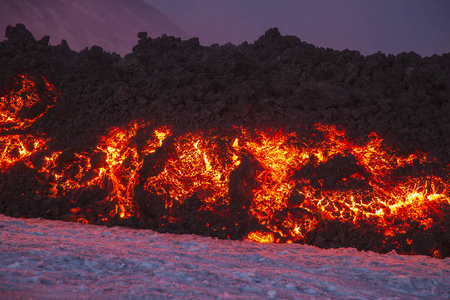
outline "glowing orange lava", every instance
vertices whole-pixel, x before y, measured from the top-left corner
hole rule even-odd
[[[41,108],[34,112],[27,114],[25,110],[29,110],[36,104],[42,102],[42,100],[38,92],[35,81],[30,76],[21,74],[17,76],[14,80],[12,89],[5,95],[0,97],[0,129],[4,130],[17,129],[24,129],[30,126],[32,123],[45,114],[48,109],[54,105],[59,94],[54,86],[49,83],[44,77],[40,77],[45,86],[46,93],[50,99],[46,99],[46,103],[45,107]]]
[[[220,200],[226,203],[230,200],[227,195],[229,184],[230,173],[239,166],[241,154],[246,153],[252,155],[261,167],[256,173],[255,178],[257,182],[249,212],[268,231],[264,233],[253,232],[248,235],[248,239],[264,241],[270,240],[271,233],[276,233],[287,241],[302,241],[307,233],[315,228],[321,219],[350,221],[369,220],[385,230],[386,235],[399,233],[405,230],[398,222],[412,219],[420,223],[425,230],[433,223],[429,208],[441,202],[449,202],[449,186],[438,177],[411,177],[396,179],[393,172],[402,167],[415,163],[425,163],[427,157],[421,153],[415,153],[404,157],[396,156],[393,150],[382,146],[382,139],[374,133],[370,134],[368,143],[361,145],[353,143],[346,138],[344,131],[332,126],[316,124],[315,128],[325,136],[320,142],[300,143],[295,133],[269,130],[258,130],[250,134],[246,129],[238,128],[235,138],[221,141],[229,144],[217,150],[214,143],[209,143],[203,136],[208,136],[208,141],[220,139],[212,133],[205,135],[200,133],[187,135],[177,138],[174,143],[174,149],[163,170],[159,175],[147,179],[146,188],[166,198],[166,209],[196,193],[207,208]],[[331,166],[330,170],[326,170],[328,162],[332,164],[341,159],[341,165]],[[311,170],[302,175],[299,171],[309,166]],[[314,170],[320,172],[321,167],[323,175],[316,175]]]
[[[137,183],[137,171],[141,168],[145,155],[155,151],[170,133],[169,129],[164,127],[152,131],[150,137],[141,145],[139,150],[135,139],[139,131],[148,127],[149,122],[133,122],[122,128],[112,128],[106,137],[102,137],[93,154],[83,153],[70,153],[68,158],[64,159],[64,168],[59,168],[58,161],[63,152],[56,152],[50,157],[45,158],[46,162],[40,170],[53,184],[53,197],[70,194],[78,190],[82,190],[92,186],[97,186],[108,191],[108,197],[103,200],[114,204],[114,209],[109,213],[111,217],[117,215],[121,218],[127,218],[133,215],[138,216],[132,201],[134,188]],[[108,216],[98,216],[103,218],[108,221]]]
[[[59,95],[54,86],[48,83],[44,77],[40,78],[45,86],[45,93],[48,98],[45,106],[41,106],[33,112],[33,106],[43,101],[38,93],[36,85],[32,78],[27,75],[20,75],[12,80],[12,87],[4,96],[0,96],[0,169],[3,173],[11,166],[17,162],[22,161],[36,153],[45,149],[48,139],[41,136],[34,136],[30,134],[23,134],[21,131],[29,126],[43,115],[55,102]]]
[[[12,165],[19,161],[22,161],[34,154],[36,152],[43,150],[47,141],[46,139],[41,138],[37,138],[31,135],[7,135],[5,136],[0,136],[0,170],[4,172]]]
[[[145,187],[146,189],[154,191],[166,199],[166,208],[172,207],[175,202],[180,203],[195,192],[207,206],[211,207],[218,201],[225,198],[228,192],[229,173],[236,167],[236,163],[233,163],[237,156],[233,155],[233,151],[229,151],[229,157],[223,155],[223,151],[210,135],[207,139],[200,133],[195,134],[189,134],[180,137],[175,140],[173,150],[170,157],[167,161],[164,169],[159,175],[148,178]]]
[[[422,164],[426,161],[425,154],[416,153],[405,157],[395,156],[392,150],[382,148],[382,140],[374,132],[369,136],[370,141],[364,145],[357,145],[347,139],[344,131],[331,126],[316,123],[316,128],[323,133],[325,139],[313,147],[308,144],[301,145],[289,142],[296,136],[292,133],[274,132],[269,135],[261,131],[258,139],[247,141],[242,148],[253,154],[264,169],[257,177],[260,187],[254,191],[254,200],[250,211],[267,229],[293,241],[301,241],[309,230],[314,229],[317,223],[316,219],[335,219],[355,222],[362,219],[371,220],[388,232],[398,233],[405,229],[394,221],[412,219],[420,223],[426,229],[433,223],[427,208],[441,202],[449,202],[449,187],[438,177],[413,177],[403,178],[400,182],[391,175],[393,171],[406,165],[411,165],[414,159]],[[322,170],[323,178],[314,173],[327,166],[327,162],[337,157],[350,157],[351,159],[328,170]],[[302,176],[294,173],[308,165],[312,168]],[[305,213],[293,215],[292,207]],[[283,220],[279,220],[276,214],[284,211]],[[287,200],[295,194],[297,199],[291,203]],[[348,182],[353,181],[353,186]]]
[[[423,153],[416,152],[403,157],[382,143],[384,139],[372,132],[365,143],[357,143],[348,139],[344,130],[325,124],[315,124],[311,136],[299,136],[296,132],[268,129],[252,129],[240,127],[182,134],[166,139],[174,133],[166,127],[154,128],[150,121],[133,121],[124,126],[111,128],[87,151],[60,150],[52,152],[45,147],[49,139],[43,135],[22,132],[53,106],[59,93],[44,78],[40,79],[46,90],[46,100],[41,99],[34,81],[27,74],[16,77],[12,90],[0,98],[0,170],[4,173],[17,162],[23,161],[27,167],[37,170],[40,182],[48,189],[40,194],[44,197],[68,199],[72,206],[68,211],[77,216],[78,222],[88,222],[88,214],[94,210],[90,205],[82,207],[77,201],[86,191],[100,192],[95,205],[108,208],[94,217],[106,223],[113,218],[123,219],[140,216],[137,196],[135,192],[137,186],[162,199],[165,216],[161,216],[161,223],[171,223],[180,221],[170,213],[180,208],[186,199],[195,195],[201,203],[195,206],[196,212],[221,211],[223,218],[234,218],[226,213],[227,208],[244,214],[259,226],[243,233],[248,239],[259,242],[301,242],[324,221],[336,220],[356,225],[361,221],[365,221],[380,229],[386,238],[405,233],[414,221],[417,228],[426,229],[442,219],[442,204],[450,204],[450,184],[434,173],[407,172],[407,167],[427,165],[431,160]],[[151,159],[159,159],[159,167],[140,178],[145,159],[159,149],[164,153]],[[233,220],[225,226],[241,226]],[[228,230],[221,224],[219,229]],[[34,107],[44,101],[45,105]],[[165,139],[167,145],[161,148]]]
[[[269,232],[269,233],[262,232],[258,231],[253,231],[255,232],[250,232],[247,237],[250,240],[261,243],[271,243],[275,242],[275,238],[273,234]]]

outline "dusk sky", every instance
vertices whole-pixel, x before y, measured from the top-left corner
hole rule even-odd
[[[253,42],[270,27],[278,27],[282,35],[296,35],[303,41],[322,47],[328,47],[339,50],[348,49],[357,50],[366,55],[380,51],[395,54],[412,51],[424,56],[428,56],[450,52],[450,0],[380,0],[374,1],[352,0],[341,1],[331,0],[301,0],[297,1],[279,0],[169,0],[144,0],[168,16],[171,21],[191,36],[198,36],[203,46],[215,43],[223,44],[227,42],[239,44],[244,41]]]

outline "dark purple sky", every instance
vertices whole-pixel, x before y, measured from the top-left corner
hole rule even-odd
[[[198,36],[202,44],[207,45],[214,43],[224,44],[228,41],[238,45],[244,41],[252,42],[264,33],[269,27],[278,27],[282,35],[296,35],[302,40],[323,47],[328,47],[340,50],[346,49],[357,50],[366,55],[379,51],[395,54],[412,51],[424,56],[450,52],[450,0],[333,0],[301,0],[295,1],[279,0],[144,0],[167,15],[170,20],[192,36]]]

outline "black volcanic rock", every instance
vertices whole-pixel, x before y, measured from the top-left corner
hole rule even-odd
[[[413,254],[426,255],[431,255],[437,248],[436,238],[434,235],[431,231],[420,231],[422,232],[417,232],[413,235],[412,239],[412,243],[411,246]]]
[[[342,125],[351,137],[364,137],[373,130],[385,138],[387,144],[399,149],[406,148],[430,152],[441,161],[450,161],[450,54],[423,58],[413,53],[403,53],[395,56],[379,53],[365,57],[354,51],[337,51],[315,47],[290,36],[283,36],[273,28],[253,44],[200,46],[197,39],[185,40],[164,35],[156,39],[140,34],[140,40],[131,53],[122,58],[105,52],[96,46],[78,53],[63,45],[51,46],[36,41],[23,25],[7,28],[8,40],[0,44],[1,88],[8,79],[22,72],[45,75],[62,92],[62,99],[42,122],[54,122],[53,130],[58,129],[61,146],[65,147],[67,133],[73,125],[81,122],[93,136],[114,124],[125,124],[131,119],[142,118],[151,119],[162,124],[168,122],[183,130],[232,124],[273,125],[311,124],[318,122]],[[71,122],[60,118],[75,113]]]
[[[16,27],[11,26],[7,26],[6,29],[5,36],[11,44],[20,44],[24,45],[29,44],[34,44],[36,41],[33,35],[26,28],[23,24],[17,24]]]

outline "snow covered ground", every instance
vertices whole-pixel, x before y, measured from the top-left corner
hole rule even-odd
[[[259,244],[248,241],[219,240],[191,235],[160,234],[150,231],[116,227],[110,228],[92,225],[35,219],[16,219],[0,215],[0,299],[92,299],[165,299],[169,298],[216,299],[311,299],[315,298],[350,299],[450,299],[450,258],[444,260],[422,256],[402,256],[392,253],[384,255],[350,249],[336,249],[326,250],[304,245],[290,244]]]

